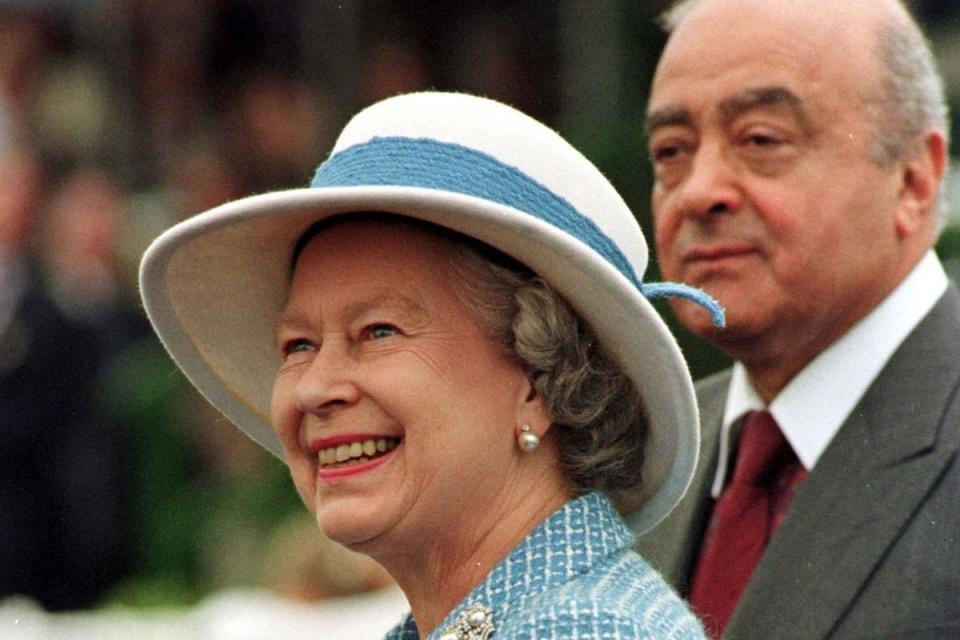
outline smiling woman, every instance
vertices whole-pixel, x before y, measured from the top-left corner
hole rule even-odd
[[[249,435],[286,461],[297,490],[327,537],[379,560],[404,590],[413,611],[388,638],[570,637],[593,638],[703,637],[700,625],[655,572],[630,550],[634,539],[621,516],[643,531],[669,512],[689,483],[697,453],[697,421],[691,382],[676,343],[646,298],[660,289],[640,282],[647,263],[647,245],[630,211],[600,172],[553,131],[501,103],[465,95],[426,93],[391,98],[354,116],[309,188],[250,197],[209,211],[170,229],[149,248],[140,271],[143,297],[151,322],[180,366],[209,399]],[[671,286],[669,290],[711,304],[697,292]]]

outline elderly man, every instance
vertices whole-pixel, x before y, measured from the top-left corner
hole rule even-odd
[[[646,122],[656,177],[652,201],[659,259],[664,276],[704,288],[726,306],[727,328],[718,330],[702,310],[681,301],[674,309],[684,325],[737,360],[733,368],[698,385],[704,429],[700,470],[682,506],[639,544],[640,551],[667,575],[716,633],[739,639],[960,638],[960,371],[960,298],[931,249],[942,221],[939,194],[946,163],[947,117],[941,84],[925,39],[903,6],[894,0],[701,0],[683,2],[666,15],[670,36],[653,81]]]

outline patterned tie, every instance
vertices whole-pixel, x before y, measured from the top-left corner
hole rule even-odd
[[[742,427],[733,477],[714,506],[710,522],[692,582],[690,601],[693,608],[704,620],[705,626],[716,637],[720,637],[760,557],[786,512],[796,484],[806,478],[806,473],[770,413],[765,410],[748,413]]]

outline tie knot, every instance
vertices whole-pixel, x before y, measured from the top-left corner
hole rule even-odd
[[[754,411],[747,414],[740,431],[738,449],[733,481],[762,486],[771,482],[779,469],[794,457],[793,451],[773,417],[768,411]]]

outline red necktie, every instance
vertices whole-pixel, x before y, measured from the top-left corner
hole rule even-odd
[[[721,635],[766,546],[785,514],[795,485],[806,477],[806,473],[770,413],[765,410],[748,413],[741,430],[733,477],[715,504],[693,578],[690,595],[691,607],[703,618],[706,628],[717,637]]]

